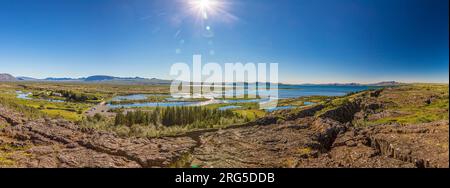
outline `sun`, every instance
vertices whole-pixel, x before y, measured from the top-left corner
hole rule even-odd
[[[210,8],[212,4],[215,4],[210,0],[198,0],[198,6],[202,9],[206,9]]]
[[[233,3],[227,0],[182,0],[187,3],[183,6],[183,10],[186,10],[188,14],[192,16],[195,20],[196,24],[198,24],[207,31],[213,31],[210,24],[213,22],[217,23],[222,22],[230,23],[239,19],[229,12]]]
[[[207,19],[209,14],[215,14],[218,10],[220,7],[220,3],[216,0],[191,0],[190,3],[192,9],[201,14],[204,19]]]

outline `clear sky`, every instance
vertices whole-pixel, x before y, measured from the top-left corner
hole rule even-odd
[[[280,81],[290,83],[371,82],[390,80],[409,82],[448,82],[449,70],[449,0],[218,0],[220,5],[209,9],[208,19],[204,19],[191,4],[193,0],[0,0],[0,72],[10,73],[16,76],[29,76],[38,78],[53,77],[80,77],[95,75],[131,76],[169,78],[170,66],[176,62],[191,63],[193,54],[202,54],[204,62],[232,63],[236,62],[279,63]]]

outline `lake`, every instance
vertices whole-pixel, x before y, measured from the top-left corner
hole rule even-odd
[[[307,96],[343,96],[349,93],[353,92],[357,92],[365,90],[377,88],[376,87],[364,86],[339,86],[317,85],[280,85],[278,91],[278,99],[282,99],[302,97]],[[154,107],[158,106],[162,107],[179,106],[202,106],[210,104],[235,103],[243,103],[258,102],[267,101],[267,99],[253,99],[219,100],[217,99],[208,101],[196,102],[177,102],[172,98],[168,98],[172,100],[168,102],[145,102],[141,103],[121,104],[108,104],[109,107],[114,108],[118,108],[125,107],[123,108],[136,107]],[[147,98],[148,94],[134,94],[136,95],[118,96],[112,99],[116,101],[127,100],[139,100]],[[226,97],[232,97],[234,93],[237,96],[242,96],[247,93],[248,93],[248,89],[244,90],[242,89],[237,91],[227,90],[225,93]],[[253,92],[266,96],[270,95],[274,96],[277,90],[250,90]],[[286,107],[278,107],[273,110],[289,109],[293,107],[288,106]],[[305,105],[313,105],[314,103],[309,102],[305,102]],[[220,93],[214,93],[210,94],[217,97]],[[236,108],[236,106],[230,106],[229,109]],[[227,109],[226,107],[221,109]]]

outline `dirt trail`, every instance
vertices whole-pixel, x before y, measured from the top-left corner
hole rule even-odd
[[[104,116],[110,117],[114,116],[114,113],[110,112],[108,112],[109,108],[107,105],[105,101],[102,102],[96,105],[90,109],[85,112],[85,115],[89,116],[93,116],[98,113]]]

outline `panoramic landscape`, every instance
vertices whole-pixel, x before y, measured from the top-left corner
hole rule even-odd
[[[1,75],[10,79],[1,83],[0,98],[0,117],[1,167],[8,167],[218,167],[357,167],[448,167],[448,127],[449,91],[448,84],[405,84],[390,82],[366,85],[288,85],[280,88],[281,97],[276,108],[263,110],[258,107],[257,99],[237,99],[230,97],[219,99],[194,98],[186,99],[172,99],[168,93],[170,87],[165,83],[139,84],[116,84],[120,79],[96,81],[21,81],[7,74]],[[283,98],[284,92],[289,98]]]
[[[60,2],[51,0],[45,0],[40,3],[25,1],[24,5],[11,1],[0,1],[0,24],[7,26],[0,31],[0,59],[0,168],[318,168],[449,168],[448,1],[403,0],[385,1],[288,1],[280,5],[268,0],[254,1],[195,0],[181,1],[113,1],[95,0],[90,3],[83,1]],[[227,63],[234,63],[235,68],[229,75]],[[272,16],[263,12],[275,11]],[[327,12],[318,16],[317,11]]]

